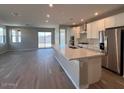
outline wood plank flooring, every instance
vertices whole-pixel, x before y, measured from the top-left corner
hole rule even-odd
[[[60,66],[54,57],[54,50],[52,49],[41,49],[32,51],[14,52],[9,52],[5,54],[0,55],[0,88],[3,89],[73,89],[75,88]],[[100,81],[96,83],[89,86],[89,89],[116,89],[123,89],[124,87],[124,78],[111,72],[107,70],[103,69],[102,73],[102,77]]]
[[[100,81],[94,84],[90,85],[90,87],[88,88],[95,89],[124,89],[124,78],[123,77],[116,74],[105,69],[102,69],[102,76]]]
[[[71,89],[75,88],[71,82],[65,74],[60,66],[56,60],[55,61],[54,54],[54,50],[52,49],[40,49],[35,51],[19,52],[11,52],[4,54],[0,55],[0,88],[6,88],[26,89],[56,89],[54,88],[61,89]]]

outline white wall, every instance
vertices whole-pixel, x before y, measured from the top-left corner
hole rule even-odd
[[[56,25],[55,28],[55,45],[59,46],[59,25]]]

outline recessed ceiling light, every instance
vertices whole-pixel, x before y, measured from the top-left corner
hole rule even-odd
[[[85,21],[83,20],[85,19],[81,19],[81,22]]]
[[[52,9],[53,5],[54,4],[49,4],[49,8],[50,6]]]
[[[48,18],[51,16],[48,14],[45,16]]]
[[[20,14],[16,12],[11,12],[11,15],[14,16],[20,16]]]
[[[98,14],[98,12],[95,12],[94,15],[97,16]]]
[[[44,21],[47,23],[48,23],[48,20]]]
[[[72,23],[74,25],[77,23]]]

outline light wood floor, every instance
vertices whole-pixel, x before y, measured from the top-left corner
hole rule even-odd
[[[90,87],[88,88],[95,89],[124,89],[124,78],[123,77],[116,74],[112,72],[105,69],[102,69],[102,76],[100,81],[94,84],[90,85]]]
[[[43,89],[56,89],[54,88],[61,89],[68,89],[75,88],[63,71],[62,69],[56,60],[55,60],[53,51],[55,50],[51,49],[40,49],[35,51],[21,52],[11,52],[1,55],[0,56],[0,88],[17,88],[21,89],[25,88],[32,89],[38,88]]]
[[[6,89],[10,88],[25,89],[23,88],[30,89],[69,89],[73,89],[75,88],[62,69],[54,57],[54,50],[52,49],[38,49],[40,50],[32,51],[14,52],[9,52],[5,54],[0,55],[0,87],[1,89],[8,88]],[[108,88],[124,88],[124,78],[121,77],[111,72],[104,69],[103,70],[102,75],[102,79],[98,82],[90,86],[89,88],[92,89],[103,88],[101,89]]]

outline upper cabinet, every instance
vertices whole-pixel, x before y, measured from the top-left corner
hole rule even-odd
[[[72,30],[72,34],[73,36],[74,34],[75,38],[80,38],[80,26],[78,27],[73,27]]]
[[[115,26],[117,27],[118,26],[124,26],[124,13],[121,13],[115,16],[116,18],[116,22]]]
[[[91,34],[92,32],[91,38],[98,38],[99,34],[98,36],[98,30],[99,32],[98,27],[98,21],[95,21],[91,23],[91,27],[92,29]]]
[[[116,25],[115,24],[116,20],[115,22],[116,18],[115,16],[110,16],[112,17],[108,17],[104,19],[105,24],[104,22],[105,26],[105,28],[115,27]]]
[[[95,21],[87,24],[87,38],[99,38],[99,31],[101,31],[105,30],[104,25],[104,20],[97,20],[99,21]]]
[[[104,31],[105,29],[105,22],[104,24],[105,19],[100,19],[102,20],[98,20],[97,23],[98,27],[98,31]]]
[[[92,33],[91,30],[92,32],[91,23],[88,23],[87,26],[87,38],[91,38],[92,37]]]
[[[97,21],[92,22],[87,24],[87,38],[99,38],[99,31],[105,31],[106,28],[116,27],[120,26],[124,26],[124,21],[123,16],[124,18],[124,13],[122,13],[112,16],[102,19],[101,19]]]
[[[80,26],[78,27],[76,27],[76,29],[75,33],[76,31],[75,36],[76,38],[80,38],[80,33],[81,29]]]

